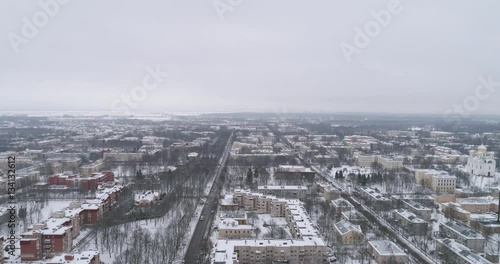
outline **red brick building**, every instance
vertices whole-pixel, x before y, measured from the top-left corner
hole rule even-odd
[[[59,227],[61,228],[51,230],[44,232],[43,237],[43,252],[45,257],[50,257],[66,252],[70,252],[71,250],[73,240],[70,229],[67,227]]]
[[[21,260],[24,261],[31,261],[38,260],[42,258],[42,248],[41,243],[42,239],[40,238],[42,234],[34,234],[32,235],[22,235],[23,238],[20,240],[21,256]]]
[[[120,193],[123,187],[110,184],[100,187],[98,192],[83,203],[74,202],[70,203],[69,207],[63,211],[57,211],[47,220],[43,223],[36,224],[28,228],[28,232],[21,234],[21,239],[20,243],[21,251],[21,261],[30,261],[39,260],[45,257],[52,257],[64,253],[70,252],[74,238],[78,237],[80,233],[80,228],[85,225],[89,226],[95,225],[105,212],[115,206],[120,198]],[[99,256],[92,256],[93,262],[87,263],[99,263]],[[70,254],[66,258],[72,258]],[[67,263],[65,262],[53,262],[56,263]],[[74,262],[78,264],[83,262]],[[86,260],[86,257],[81,257]]]
[[[21,261],[27,261],[37,260],[45,257],[52,257],[59,254],[70,251],[73,244],[73,238],[69,227],[63,226],[60,225],[61,220],[56,220],[41,224],[37,224],[30,228],[28,228],[28,232],[21,234],[21,239],[20,243],[21,249]]]
[[[105,183],[114,182],[114,173],[111,171],[105,171],[101,173],[94,173],[92,174],[88,177],[79,179],[80,183],[80,188],[85,191],[88,191],[97,190],[98,186]]]
[[[82,214],[79,216],[83,219],[82,221],[84,226],[88,226],[95,225],[102,215],[103,213],[103,206],[99,204],[91,203],[83,203],[82,206],[82,210],[83,208]]]
[[[49,186],[65,186],[69,188],[79,187],[85,191],[90,191],[97,190],[99,185],[107,183],[111,183],[114,182],[114,173],[111,171],[104,171],[100,173],[94,173],[87,177],[77,177],[77,175],[60,174],[49,176],[48,181]]]
[[[48,184],[50,185],[65,186],[69,188],[72,188],[77,186],[78,184],[77,177],[76,175],[58,174],[57,175],[53,175],[48,177]]]

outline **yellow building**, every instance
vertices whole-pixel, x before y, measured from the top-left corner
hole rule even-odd
[[[334,225],[335,229],[335,235],[337,239],[338,242],[345,245],[356,245],[363,244],[365,239],[364,235],[359,225],[354,225],[351,223],[347,221],[344,220],[339,222]]]

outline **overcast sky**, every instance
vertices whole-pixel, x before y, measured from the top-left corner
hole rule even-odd
[[[494,81],[500,82],[500,1],[496,0],[400,1],[399,13],[391,15],[391,21],[370,39],[370,43],[351,56],[348,62],[340,47],[342,42],[354,46],[355,28],[364,29],[366,24],[376,21],[370,11],[388,10],[389,1],[287,0],[220,0],[219,9],[232,3],[231,9],[217,11],[212,0],[180,0],[130,1],[74,0],[49,9],[48,20],[44,22],[45,9],[39,5],[50,0],[2,0],[0,4],[0,110],[112,110],[112,105],[124,95],[130,95],[149,74],[146,68],[158,68],[170,74],[156,89],[146,91],[143,101],[133,101],[132,111],[156,111],[179,112],[185,111],[348,112],[443,113],[455,103],[461,103],[474,94],[480,77],[491,75]],[[475,113],[500,114],[500,85],[495,93],[480,101]],[[26,35],[26,21],[32,21],[39,18],[36,35]]]

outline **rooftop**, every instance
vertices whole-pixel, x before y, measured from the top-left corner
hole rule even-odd
[[[99,251],[84,251],[84,252],[77,254],[65,254],[58,256],[54,257],[48,262],[52,264],[57,264],[59,263],[64,264],[86,264],[93,263],[91,262],[93,258],[99,255]]]
[[[445,226],[446,226],[453,230],[457,233],[466,238],[471,239],[484,239],[484,237],[480,234],[470,228],[467,225],[457,222],[450,221],[445,224],[441,223],[439,224]]]
[[[413,223],[426,223],[426,221],[418,217],[414,214],[408,211],[403,209],[398,209],[400,210],[395,210],[394,212],[402,217],[407,220]]]
[[[367,242],[381,255],[386,256],[406,256],[402,249],[399,248],[396,244],[391,241],[387,240],[374,240],[376,241],[371,241]]]
[[[335,224],[335,228],[339,231],[339,233],[343,235],[351,231],[362,233],[362,231],[359,225],[354,225],[348,221],[344,220]]]
[[[340,199],[333,200],[332,202],[335,206],[340,207],[353,207],[353,205],[348,201],[342,198],[338,198]]]
[[[491,196],[487,196],[485,197],[474,197],[458,199],[458,203],[461,204],[498,204],[499,202],[498,200]]]
[[[307,187],[303,186],[292,186],[286,185],[288,186],[271,185],[268,185],[264,186],[258,186],[258,190],[268,190],[266,189],[273,190],[278,190],[282,189],[291,190],[307,190]]]
[[[254,228],[250,225],[240,225],[238,222],[238,221],[231,219],[223,219],[219,224],[219,229],[228,229],[247,230],[251,230]]]
[[[469,248],[459,243],[452,239],[447,239],[443,240],[437,239],[439,240],[435,240],[440,244],[443,245],[452,251],[459,256],[464,260],[471,264],[490,264],[492,263],[483,258],[479,255],[470,250]]]

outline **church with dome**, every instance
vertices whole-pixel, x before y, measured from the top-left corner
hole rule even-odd
[[[487,152],[487,148],[483,145],[481,145],[475,150],[469,150],[469,156],[466,168],[469,174],[474,175],[491,177],[495,175],[496,162],[494,158],[494,152]]]

